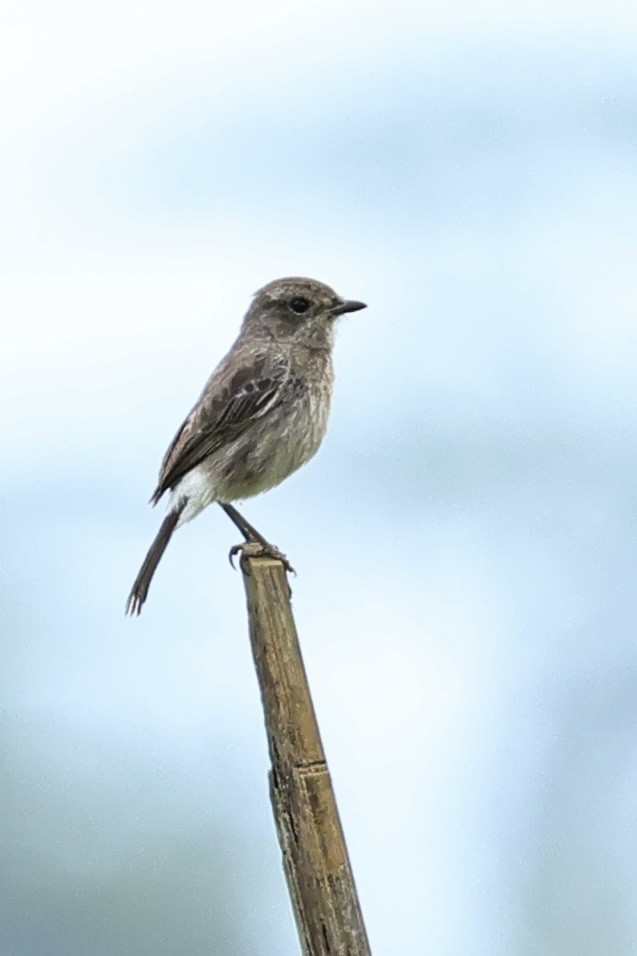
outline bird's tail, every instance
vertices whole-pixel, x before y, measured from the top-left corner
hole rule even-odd
[[[130,615],[139,615],[146,599],[152,578],[176,527],[188,499],[183,499],[176,508],[172,510],[166,515],[138,573],[126,603],[126,613]]]

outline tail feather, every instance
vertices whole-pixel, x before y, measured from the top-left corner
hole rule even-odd
[[[178,508],[169,512],[164,519],[156,536],[147,554],[136,578],[126,603],[126,614],[133,615],[139,615],[146,599],[151,582],[157,567],[177,525],[182,512],[186,504],[185,499]]]

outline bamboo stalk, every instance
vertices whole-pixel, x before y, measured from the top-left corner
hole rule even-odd
[[[282,563],[269,557],[250,557],[248,553],[243,555],[241,563],[247,599],[251,645],[260,687],[271,761],[270,794],[288,887],[304,956],[371,956],[365,928],[327,764],[314,711],[291,608],[289,587]]]

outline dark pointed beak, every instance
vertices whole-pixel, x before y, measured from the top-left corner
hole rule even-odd
[[[351,300],[344,300],[331,310],[333,316],[339,316],[346,313],[358,311],[367,307],[366,304],[359,301]]]

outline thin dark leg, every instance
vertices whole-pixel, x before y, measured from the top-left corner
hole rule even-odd
[[[227,503],[217,502],[235,525],[244,537],[246,544],[251,543],[261,545],[262,553],[281,561],[288,572],[296,573],[284,554],[280,550],[265,539],[241,514],[235,507]],[[243,552],[243,545],[235,545],[230,549],[229,556],[230,563],[234,567],[234,557],[238,554]]]
[[[272,547],[268,541],[247,521],[235,507],[230,504],[218,502],[220,506],[243,535],[246,541],[255,541],[267,548]]]

